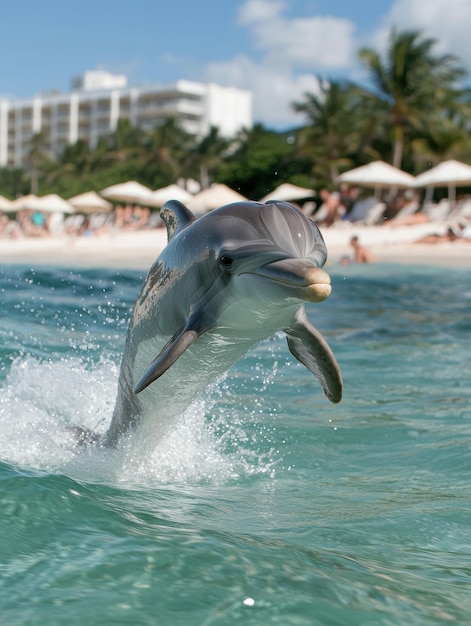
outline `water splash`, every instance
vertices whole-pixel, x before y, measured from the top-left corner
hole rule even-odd
[[[275,464],[268,431],[262,425],[263,407],[259,403],[252,409],[239,405],[231,385],[239,382],[235,379],[222,379],[187,409],[171,432],[149,449],[132,433],[115,451],[94,447],[84,448],[77,445],[70,428],[79,425],[100,434],[105,432],[110,422],[117,389],[118,368],[115,362],[103,357],[97,363],[78,358],[65,358],[43,361],[30,356],[15,358],[0,391],[0,427],[3,434],[0,444],[0,459],[20,467],[67,475],[79,480],[119,484],[178,483],[193,481],[225,482],[255,475],[273,475]],[[275,370],[267,372],[257,363],[254,376],[261,379],[261,388],[268,386]]]

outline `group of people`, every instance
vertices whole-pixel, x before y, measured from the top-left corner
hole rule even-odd
[[[467,206],[468,222],[471,217],[471,196],[463,196],[452,202],[445,198],[436,203],[430,202],[426,203],[422,202],[420,194],[414,190],[409,190],[395,194],[385,194],[380,199],[372,196],[365,198],[360,196],[360,189],[343,185],[337,192],[324,188],[320,190],[316,201],[307,202],[303,207],[303,211],[318,225],[324,227],[329,227],[339,222],[353,222],[360,221],[368,225],[408,226],[435,221],[439,222],[454,219],[463,207]]]
[[[389,199],[376,202],[374,198],[364,200],[360,198],[360,192],[359,188],[342,185],[339,191],[333,191],[325,187],[319,191],[318,201],[307,203],[303,209],[318,226],[329,227],[340,221],[356,221],[356,210],[359,204],[371,201],[371,207],[375,204],[381,204],[382,209],[378,222],[399,225],[406,225],[428,221],[428,215],[420,211],[420,198],[416,193],[408,191],[403,194],[399,194]]]
[[[471,198],[464,196],[451,205],[449,200],[443,199],[437,204],[423,205],[419,194],[412,190],[385,197],[380,201],[373,198],[365,199],[360,198],[359,189],[343,185],[339,191],[332,191],[326,188],[320,190],[318,202],[310,202],[303,206],[303,210],[319,227],[329,227],[340,222],[349,222],[354,223],[358,220],[364,224],[386,225],[390,227],[410,226],[418,224],[437,223],[437,232],[417,239],[417,243],[433,243],[463,241],[471,242]],[[341,262],[346,263],[352,260],[361,263],[372,262],[373,256],[369,250],[360,244],[357,237],[351,237],[350,244],[353,250],[353,260],[345,256]],[[457,216],[466,204],[468,208],[467,218],[460,220]],[[365,208],[371,210],[371,221],[368,220],[369,212],[364,213]],[[358,217],[358,208],[361,206],[362,219]]]
[[[132,231],[162,227],[163,223],[158,212],[141,205],[116,205],[111,213],[74,214],[67,217],[63,214],[24,210],[19,210],[14,219],[9,218],[6,213],[0,211],[0,238],[43,237],[54,235],[83,236],[97,236],[108,233],[123,231]],[[309,202],[301,208],[319,227],[329,227],[342,220],[354,222],[355,205],[359,200],[359,189],[343,186],[338,192],[324,188],[319,191],[319,203]],[[395,196],[384,208],[383,222],[395,227],[426,222],[431,218],[420,210],[420,199],[413,191]],[[461,239],[471,241],[471,224],[457,224],[448,227],[443,233],[427,235],[417,241],[421,243],[436,243]],[[370,249],[361,244],[357,236],[352,236],[349,241],[353,254],[342,258],[340,263],[371,263],[374,259]]]
[[[163,225],[162,221],[158,212],[152,212],[149,208],[136,205],[118,205],[111,213],[73,214],[69,216],[57,212],[45,213],[37,211],[20,210],[12,220],[6,213],[0,211],[0,238],[45,237],[53,235],[90,236],[100,235],[111,232],[137,230],[156,228]]]
[[[417,240],[417,243],[433,243],[463,241],[471,243],[471,225],[467,225],[459,223],[448,227],[444,233],[432,233]]]

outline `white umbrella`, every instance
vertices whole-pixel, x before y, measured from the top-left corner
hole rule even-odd
[[[68,200],[77,212],[82,214],[111,212],[112,208],[112,204],[100,196],[94,191],[90,191],[74,196]]]
[[[56,194],[48,194],[48,195],[37,198],[36,202],[32,202],[31,205],[32,210],[36,210],[42,212],[47,212],[54,213],[52,212],[63,213],[75,213],[74,207],[67,201]]]
[[[130,181],[114,185],[113,185],[102,190],[99,194],[103,197],[119,201],[133,203],[150,206],[156,206],[154,203],[152,190],[136,181]]]
[[[11,201],[6,198],[2,196],[0,196],[0,211],[6,211],[8,212],[12,210],[12,201]]]
[[[260,202],[265,202],[269,200],[291,201],[312,197],[314,194],[313,189],[305,188],[288,183],[283,183],[274,190],[262,198]]]
[[[184,181],[185,190],[186,188],[191,194],[195,194],[200,192],[201,190],[201,184],[196,180],[192,178],[189,178]]]
[[[171,184],[171,185],[155,190],[152,194],[154,202],[159,206],[163,206],[167,201],[172,199],[177,200],[183,203],[187,202],[192,198],[192,194],[188,191],[176,184]]]
[[[56,194],[49,194],[45,196],[39,197],[34,194],[29,194],[29,195],[21,197],[12,202],[10,210],[15,211],[26,210],[42,212],[74,213],[75,211],[71,204]]]
[[[22,196],[14,200],[11,204],[10,210],[14,211],[29,210],[33,204],[38,200],[38,196],[34,194],[27,194],[29,195]]]
[[[449,160],[443,162],[427,171],[417,176],[415,182],[415,187],[433,187],[448,186],[448,197],[450,202],[454,202],[456,197],[456,187],[471,185],[471,166],[455,160]]]
[[[348,171],[340,175],[337,180],[341,182],[368,187],[376,188],[385,187],[395,187],[410,188],[414,186],[415,178],[411,175],[389,164],[382,161],[376,161],[369,164]]]
[[[235,202],[247,201],[247,198],[224,184],[214,184],[209,188],[204,190],[192,197],[188,203],[189,209],[194,209],[197,213],[201,213],[215,209],[223,205]]]

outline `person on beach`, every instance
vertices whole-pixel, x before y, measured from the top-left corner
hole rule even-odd
[[[319,195],[322,201],[321,205],[317,211],[310,218],[319,226],[329,227],[334,223],[343,218],[346,212],[345,208],[342,204],[340,194],[337,192],[331,192],[329,189],[325,188],[320,190]]]
[[[456,224],[458,225],[448,227],[446,233],[442,234],[435,233],[427,235],[415,241],[415,243],[423,243],[432,244],[446,242],[454,242],[458,240],[463,241],[471,241],[469,237],[471,233],[461,224]]]
[[[22,235],[21,230],[18,223],[14,220],[10,220],[8,216],[4,212],[0,212],[0,238],[11,238],[11,239],[20,237]]]
[[[404,194],[396,197],[386,211],[385,216],[385,225],[407,225],[427,220],[425,214],[419,212],[420,206],[420,197],[415,193],[407,190]]]
[[[346,265],[353,262],[362,264],[374,262],[374,258],[372,253],[367,247],[360,245],[358,236],[353,236],[350,241],[350,244],[353,250],[353,258],[346,256],[341,259],[341,264]]]

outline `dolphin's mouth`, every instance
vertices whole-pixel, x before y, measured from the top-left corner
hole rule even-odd
[[[332,290],[330,276],[322,269],[313,265],[309,260],[297,259],[285,259],[269,263],[247,273],[262,277],[274,282],[283,284],[290,288],[293,296],[304,301],[315,302],[321,302],[330,296]]]

